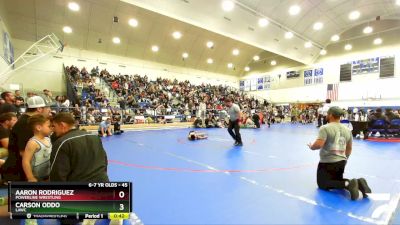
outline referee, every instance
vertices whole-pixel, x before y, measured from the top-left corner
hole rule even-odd
[[[229,125],[228,130],[229,133],[235,141],[235,146],[241,146],[243,145],[240,132],[240,127],[239,123],[240,115],[240,107],[236,104],[234,104],[231,98],[226,98],[225,100],[225,104],[227,107],[228,108],[227,111],[230,117],[229,121]],[[233,131],[234,128],[234,133]]]
[[[51,164],[50,169],[50,182],[108,182],[109,180],[107,173],[107,156],[100,139],[98,136],[75,128],[75,118],[69,113],[63,112],[56,115],[53,119],[54,132],[57,137],[56,141],[54,141],[50,160]]]

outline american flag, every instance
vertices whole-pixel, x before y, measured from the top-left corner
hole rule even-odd
[[[328,84],[327,87],[327,99],[331,99],[331,101],[335,101],[338,100],[338,88],[339,84]]]

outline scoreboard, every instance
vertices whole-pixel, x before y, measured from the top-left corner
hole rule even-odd
[[[62,183],[52,182],[40,183],[18,182],[11,182],[9,185],[9,210],[11,219],[129,219],[129,216],[132,211],[132,186],[131,182],[87,183]]]

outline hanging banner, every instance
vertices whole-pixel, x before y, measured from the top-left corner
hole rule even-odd
[[[269,90],[271,87],[271,77],[269,76],[265,76],[264,79],[264,90]]]
[[[264,88],[264,78],[258,78],[257,81],[257,90],[263,90]]]
[[[251,85],[250,80],[245,80],[245,89],[243,90],[247,91],[250,91],[250,87]]]
[[[240,80],[239,83],[239,89],[240,91],[244,91],[245,89],[245,80]]]
[[[304,71],[304,85],[312,85],[313,83],[313,70],[308,70]]]
[[[314,72],[314,83],[317,84],[322,84],[323,82],[323,68],[318,68],[320,69],[315,69]]]
[[[250,80],[251,82],[251,89],[250,87],[251,91],[256,91],[257,89],[257,78],[252,79]]]

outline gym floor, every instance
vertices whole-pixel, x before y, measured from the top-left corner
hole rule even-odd
[[[369,198],[351,202],[347,191],[325,191],[317,189],[316,180],[316,169],[319,158],[319,152],[309,150],[306,144],[315,140],[318,130],[312,125],[288,124],[276,124],[268,128],[264,126],[260,129],[241,129],[244,147],[233,147],[233,141],[225,129],[196,129],[209,135],[208,140],[189,141],[186,136],[191,129],[179,129],[127,132],[122,135],[103,138],[103,143],[109,157],[109,176],[112,181],[133,181],[133,210],[138,217],[119,224],[261,224],[398,224],[400,220],[397,208],[400,195],[400,143],[386,143],[354,140],[353,153],[349,159],[345,174],[346,178],[366,178],[373,192]],[[95,221],[95,225],[110,224],[109,220]],[[48,222],[38,220],[38,224],[53,224]]]
[[[373,192],[368,199],[350,201],[347,191],[325,191],[317,189],[316,180],[316,169],[319,158],[319,152],[309,150],[306,144],[315,140],[318,131],[313,125],[289,124],[277,124],[268,129],[265,125],[260,129],[241,129],[244,147],[233,147],[233,141],[225,129],[197,129],[210,135],[208,140],[189,141],[186,137],[190,129],[183,129],[127,132],[123,135],[104,138],[103,142],[109,156],[109,176],[112,181],[132,181],[134,211],[144,224],[393,224],[397,220],[394,216],[400,195],[400,144],[354,140],[353,153],[349,159],[345,174],[346,178],[366,178]]]

